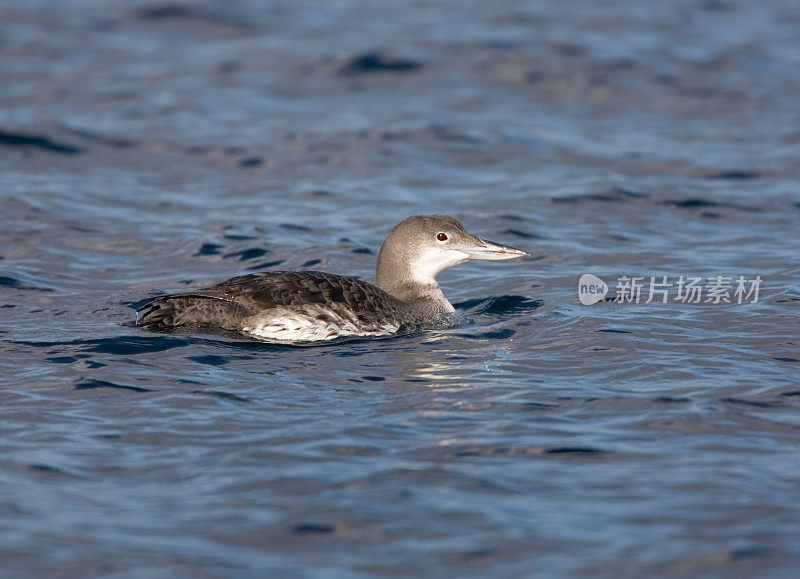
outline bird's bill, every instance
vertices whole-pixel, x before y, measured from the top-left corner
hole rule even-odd
[[[503,260],[516,258],[530,255],[529,253],[515,248],[503,245],[479,238],[475,238],[477,243],[467,248],[458,248],[468,255],[470,259],[481,260]]]

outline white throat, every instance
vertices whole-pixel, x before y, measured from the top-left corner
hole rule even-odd
[[[466,253],[456,250],[448,250],[446,251],[426,252],[412,264],[411,271],[414,281],[424,285],[436,285],[435,277],[444,270],[469,260],[470,256]]]

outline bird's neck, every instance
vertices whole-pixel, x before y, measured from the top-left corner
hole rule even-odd
[[[456,311],[451,303],[446,299],[438,284],[433,279],[430,283],[422,284],[415,281],[385,285],[378,283],[378,287],[395,297],[417,309],[439,315]]]
[[[397,256],[386,252],[382,249],[379,254],[376,269],[376,282],[378,287],[400,300],[416,308],[430,313],[439,315],[456,311],[443,294],[434,276],[438,271],[427,271],[410,263],[402,256]]]

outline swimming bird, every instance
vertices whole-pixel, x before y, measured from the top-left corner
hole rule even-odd
[[[347,276],[313,271],[273,271],[235,277],[208,288],[156,297],[141,309],[134,325],[160,331],[194,331],[231,332],[262,340],[302,342],[328,340],[345,336],[385,336],[407,330],[450,326],[456,311],[445,297],[435,279],[441,271],[470,260],[505,260],[529,255],[524,251],[478,238],[468,233],[457,219],[444,215],[423,215],[408,217],[391,230],[379,250],[376,266],[376,285]]]

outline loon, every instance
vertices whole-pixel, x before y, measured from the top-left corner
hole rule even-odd
[[[422,215],[407,218],[392,229],[382,244],[377,257],[375,285],[350,277],[315,271],[272,271],[236,277],[207,288],[155,297],[137,312],[137,320],[133,325],[159,331],[201,331],[239,334],[260,340],[284,342],[306,342],[327,340],[348,336],[388,336],[406,329],[434,328],[451,325],[456,310],[444,296],[435,278],[441,271],[470,260],[505,260],[529,255],[524,251],[478,238],[468,233],[457,219],[446,215]]]

